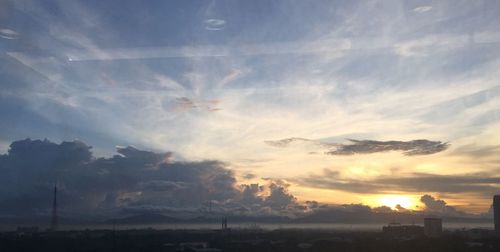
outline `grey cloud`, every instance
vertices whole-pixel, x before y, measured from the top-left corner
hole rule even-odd
[[[390,213],[394,211],[389,207],[387,206],[378,206],[380,207],[376,207],[372,209],[374,212],[383,213]]]
[[[421,197],[420,200],[425,206],[427,210],[434,211],[439,211],[437,212],[443,211],[446,206],[446,202],[443,200],[435,199],[433,196],[429,195],[426,194]]]
[[[426,194],[421,197],[420,200],[424,205],[425,207],[425,211],[428,212],[432,213],[450,215],[455,216],[464,215],[464,213],[459,211],[453,207],[448,205],[447,204],[444,200],[438,199]]]
[[[92,156],[91,147],[80,141],[63,142],[59,144],[44,140],[35,140],[27,139],[11,143],[8,153],[0,156],[0,182],[2,186],[0,193],[0,213],[19,215],[46,214],[50,213],[52,190],[54,183],[58,184],[60,199],[60,210],[62,215],[124,211],[128,209],[157,211],[165,209],[184,211],[189,208],[193,212],[201,209],[208,202],[213,202],[216,211],[228,211],[241,208],[241,213],[250,215],[267,214],[293,214],[304,209],[288,191],[288,183],[281,181],[268,179],[263,185],[238,185],[234,174],[225,163],[217,161],[177,162],[171,161],[171,152],[159,153],[140,150],[134,147],[117,147],[118,155],[108,158],[96,158]]]
[[[422,216],[422,217],[431,215],[445,217],[452,217],[475,218],[488,217],[487,213],[476,215],[470,214],[456,209],[455,207],[447,205],[445,201],[426,194],[426,195],[421,196],[420,201],[425,205],[418,210],[407,209],[398,204],[394,209],[387,206],[371,207],[366,205],[360,204],[328,205],[324,205],[320,208],[312,208],[312,213],[307,218],[321,220],[329,220],[336,219],[340,221],[344,221],[349,218],[351,221],[370,222],[379,222],[386,223],[392,221],[396,218],[400,221],[407,222],[415,222],[415,216]]]
[[[248,210],[248,213],[263,211],[267,214],[283,214],[287,215],[294,214],[298,212],[302,212],[309,208],[299,203],[295,197],[288,190],[289,184],[282,180],[268,179],[263,179],[268,182],[262,185],[256,184],[252,184],[248,185],[244,184],[240,186],[242,193],[240,202],[244,204]]]
[[[185,183],[181,182],[168,181],[158,180],[152,180],[150,181],[144,182],[140,182],[138,186],[141,190],[150,191],[161,191],[161,192],[165,191],[169,191],[181,189],[186,187],[187,186]]]
[[[155,163],[163,161],[167,161],[165,159],[171,156],[173,154],[169,152],[167,153],[163,153],[159,154],[147,151],[143,151],[136,148],[132,146],[122,147],[118,146],[117,148],[117,152],[128,158],[142,159],[147,160],[154,160]]]
[[[208,211],[208,206],[214,212],[223,212],[247,216],[284,215],[305,218],[304,220],[324,220],[331,217],[335,220],[360,216],[367,219],[374,218],[380,214],[395,212],[385,207],[371,208],[367,206],[354,204],[337,206],[326,205],[315,201],[300,202],[289,191],[290,184],[284,180],[264,178],[264,184],[238,184],[234,174],[224,163],[216,161],[182,162],[171,161],[172,152],[158,153],[140,150],[133,147],[118,147],[119,155],[109,158],[94,158],[90,151],[91,147],[80,141],[64,142],[59,144],[48,141],[26,139],[12,143],[7,154],[0,155],[0,166],[2,189],[0,193],[0,214],[8,214],[18,216],[50,214],[52,189],[54,182],[58,183],[61,215],[66,216],[88,214],[104,215],[109,214],[131,214],[148,212],[190,215],[195,215]],[[325,170],[324,174],[293,180],[297,183],[308,186],[364,193],[379,193],[389,190],[412,191],[432,191],[481,193],[487,190],[493,190],[492,184],[500,184],[500,178],[489,177],[485,174],[473,174],[458,176],[440,176],[429,174],[415,174],[402,178],[381,177],[368,181],[362,181],[341,179],[339,171]],[[463,214],[439,200],[425,195],[422,199],[427,211],[450,215]],[[399,207],[398,213],[414,213]]]
[[[283,210],[297,202],[297,200],[294,196],[289,193],[288,192],[287,187],[289,186],[283,186],[282,184],[278,183],[271,183],[269,187],[270,191],[270,194],[265,200],[266,205],[270,206],[272,209],[276,209]]]
[[[423,139],[408,141],[384,141],[348,139],[349,143],[345,144],[339,143],[330,143],[307,139],[305,138],[289,138],[275,141],[265,141],[265,143],[271,146],[283,148],[288,146],[295,142],[309,142],[326,149],[325,154],[330,155],[344,155],[367,154],[394,151],[399,151],[408,156],[421,155],[429,155],[444,151],[448,148],[449,144],[445,142],[437,141],[432,141]]]
[[[398,212],[411,212],[410,210],[405,208],[399,204],[398,203],[395,207]]]
[[[500,190],[500,178],[492,174],[480,173],[449,175],[442,175],[422,173],[412,173],[402,176],[380,176],[373,179],[366,180],[348,179],[342,178],[339,172],[326,169],[320,174],[311,174],[303,178],[297,178],[292,181],[310,187],[344,191],[358,193],[384,193],[393,191],[412,192],[430,192],[453,193],[460,193],[464,192],[485,195],[491,195]]]
[[[310,213],[302,218],[301,221],[308,222],[326,222],[349,223],[382,223],[386,224],[395,220],[402,223],[412,223],[429,215],[438,216],[445,218],[452,218],[456,217],[463,218],[478,218],[485,217],[485,214],[478,215],[474,215],[459,211],[450,206],[446,206],[448,211],[432,211],[428,209],[416,210],[407,209],[399,205],[397,205],[394,210],[387,206],[372,207],[361,204],[347,204],[343,205],[325,205],[320,208],[313,209]]]
[[[342,145],[336,150],[330,151],[326,154],[333,155],[344,155],[363,154],[367,154],[379,152],[398,151],[402,151],[404,155],[412,156],[415,155],[427,155],[437,153],[446,150],[449,144],[438,141],[421,140],[403,141],[383,141],[363,140],[359,140],[349,139],[353,144]]]

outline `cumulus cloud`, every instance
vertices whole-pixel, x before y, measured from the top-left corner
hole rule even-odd
[[[381,206],[373,208],[372,209],[373,211],[379,213],[389,213],[393,212],[393,209],[387,206]]]
[[[240,201],[238,203],[245,207],[245,214],[256,214],[275,215],[279,214],[284,215],[291,215],[306,211],[309,208],[305,205],[299,203],[295,196],[292,195],[288,190],[289,184],[282,180],[268,179],[263,179],[268,182],[261,185],[257,184],[249,184],[251,185],[244,184],[240,185],[241,191],[242,192]]]
[[[275,141],[266,141],[264,142],[270,146],[284,148],[296,142],[309,142],[324,148],[328,149],[324,154],[331,155],[343,155],[366,154],[395,151],[399,151],[408,156],[421,155],[429,155],[444,151],[448,148],[449,144],[445,142],[437,141],[432,141],[423,139],[408,141],[384,141],[348,139],[349,143],[344,144],[340,143],[330,143],[307,139],[305,138],[289,138]]]
[[[234,174],[225,163],[217,161],[177,162],[171,160],[172,153],[168,152],[162,153],[140,150],[134,147],[117,147],[118,155],[108,158],[95,158],[90,151],[91,147],[80,141],[63,142],[59,144],[44,140],[25,139],[11,143],[8,153],[0,156],[0,165],[2,190],[0,194],[0,213],[17,215],[26,214],[48,214],[51,206],[52,189],[55,182],[59,186],[61,214],[101,213],[131,209],[136,212],[141,210],[146,211],[174,210],[183,211],[190,209],[195,212],[200,210],[207,202],[212,202],[216,211],[232,211],[239,208],[240,213],[249,215],[270,214],[291,214],[304,209],[288,191],[289,185],[283,181],[268,179],[265,184],[239,185]]]
[[[423,209],[427,212],[437,214],[451,215],[452,216],[464,215],[464,213],[459,211],[455,208],[451,206],[447,205],[445,201],[426,194],[421,197],[420,200],[424,205],[425,209]]]
[[[372,179],[360,180],[362,179],[343,178],[340,172],[326,169],[321,174],[311,174],[302,178],[296,178],[293,181],[304,186],[358,193],[385,193],[393,191],[410,192],[430,192],[453,193],[473,193],[486,196],[492,195],[500,189],[500,178],[494,174],[479,173],[450,175],[441,175],[425,173],[413,173],[396,176],[379,176]]]

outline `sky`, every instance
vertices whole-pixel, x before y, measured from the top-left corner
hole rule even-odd
[[[221,208],[253,214],[284,214],[313,211],[318,202],[328,205],[357,204],[373,208],[387,206],[393,211],[430,210],[479,214],[488,212],[494,194],[500,194],[500,82],[500,1],[209,1],[47,1],[9,0],[0,2],[0,154],[0,168],[5,186],[0,201],[9,203],[13,208],[0,210],[11,214],[21,207],[43,212],[51,188],[56,180],[67,199],[77,195],[78,202],[67,201],[68,211],[129,209],[193,210],[215,200]],[[34,203],[28,207],[21,204],[25,198]]]

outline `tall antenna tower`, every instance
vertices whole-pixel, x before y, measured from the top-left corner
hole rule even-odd
[[[227,226],[227,218],[225,215],[222,219],[221,224],[221,228],[222,230],[226,230],[228,229]]]
[[[51,228],[50,226],[51,231],[56,231],[58,227],[58,223],[57,206],[57,184],[54,185],[53,200],[52,211]]]

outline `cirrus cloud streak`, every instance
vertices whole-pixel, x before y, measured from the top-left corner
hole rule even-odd
[[[339,143],[332,143],[313,140],[302,138],[289,138],[273,141],[265,141],[265,143],[271,146],[283,148],[288,146],[294,142],[310,142],[314,144],[327,149],[325,154],[330,155],[343,155],[366,154],[395,151],[401,151],[405,156],[426,155],[434,154],[448,149],[449,143],[438,141],[432,141],[423,139],[408,141],[387,141],[365,140],[348,139],[349,143],[345,144]]]

